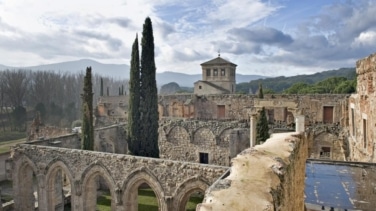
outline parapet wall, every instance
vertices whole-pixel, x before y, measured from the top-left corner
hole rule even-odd
[[[348,112],[349,118],[349,138],[350,160],[354,161],[371,162],[376,162],[376,156],[375,152],[376,146],[376,132],[375,128],[376,124],[376,94],[375,90],[376,86],[376,54],[373,54],[363,59],[356,62],[357,83],[357,94],[350,95]]]
[[[214,183],[206,192],[203,203],[198,205],[196,211],[203,211],[214,210],[218,211],[225,210],[263,210],[267,211],[278,210],[304,210],[304,191],[305,169],[305,163],[307,156],[307,135],[296,133],[282,133],[274,135],[263,144],[245,150],[232,160],[231,172],[229,176]]]

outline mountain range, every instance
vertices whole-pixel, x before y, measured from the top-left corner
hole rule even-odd
[[[104,76],[112,77],[116,79],[129,79],[129,71],[130,67],[126,64],[105,64],[98,62],[94,60],[86,59],[81,60],[71,61],[65,62],[34,66],[24,67],[11,67],[0,64],[0,70],[13,69],[22,69],[36,71],[54,71],[64,73],[84,73],[86,67],[92,67],[92,73]],[[202,74],[187,74],[174,72],[170,71],[165,72],[157,73],[156,78],[158,86],[161,86],[168,83],[173,82],[177,82],[180,86],[189,87],[193,87],[195,82],[202,79]],[[249,82],[249,81],[258,79],[267,78],[266,76],[258,75],[248,75],[236,74],[237,83]]]

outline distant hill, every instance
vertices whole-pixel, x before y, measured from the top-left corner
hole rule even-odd
[[[79,73],[85,71],[86,67],[91,66],[94,74],[98,74],[103,76],[107,76],[120,79],[129,79],[129,72],[130,68],[129,65],[123,64],[104,64],[93,60],[87,59],[81,59],[83,60],[72,61],[57,63],[42,65],[25,67],[11,67],[0,65],[0,70],[11,69],[24,69],[31,70],[54,71],[64,73],[64,72],[73,73]],[[182,87],[193,87],[195,82],[202,79],[202,74],[188,74],[166,71],[167,72],[157,73],[156,76],[157,83],[159,87],[163,85],[172,82],[178,83],[177,84]],[[261,78],[266,78],[265,76],[255,75],[247,75],[237,74],[236,77],[237,83],[247,82]]]
[[[173,82],[177,83],[179,86],[188,87],[193,87],[195,82],[202,79],[202,75],[200,74],[191,74],[193,75],[187,74],[174,72],[166,71],[167,72],[157,73],[157,74],[156,78],[159,85],[162,85],[167,84]],[[256,75],[248,75],[236,74],[236,82],[238,83],[249,82],[252,80],[262,79],[267,78],[266,76]]]
[[[237,92],[249,93],[250,92],[255,93],[258,89],[260,81],[264,89],[270,89],[278,93],[288,88],[295,83],[300,82],[308,84],[312,84],[323,80],[332,77],[345,77],[348,79],[352,79],[356,77],[355,68],[339,68],[341,69],[319,72],[314,74],[308,75],[299,75],[295,76],[287,77],[282,76],[273,78],[269,78],[254,80],[248,83],[243,83],[237,84],[236,88]]]

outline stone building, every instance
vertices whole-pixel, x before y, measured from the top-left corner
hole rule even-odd
[[[198,81],[194,83],[194,92],[196,95],[219,94],[231,94],[235,93],[236,89],[236,64],[230,62],[222,58],[218,54],[218,57],[209,61],[205,62],[201,64],[202,72],[202,80]]]
[[[352,94],[349,100],[349,104],[350,104],[348,112],[349,116],[349,137],[350,159],[354,161],[372,162],[375,163],[376,159],[375,151],[376,145],[376,106],[375,108],[376,100],[376,54],[373,54],[363,59],[356,62],[357,85],[357,94]]]
[[[103,96],[99,97],[97,105],[95,109],[95,124],[97,127],[100,126],[107,126],[116,123],[124,122],[127,120],[128,100],[128,96],[126,95],[121,95],[119,96]]]

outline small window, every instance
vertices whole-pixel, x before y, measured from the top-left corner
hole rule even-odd
[[[331,155],[330,157],[331,152],[331,148],[329,147],[321,147],[320,154],[320,158],[326,159],[330,159]]]
[[[199,153],[200,163],[204,164],[208,164],[209,162],[207,161],[209,161],[208,157],[208,153],[203,153],[201,152]]]
[[[221,76],[225,76],[225,69],[221,69]]]
[[[231,69],[230,72],[230,76],[235,76],[235,69]]]
[[[211,69],[206,69],[206,76],[211,76]]]
[[[218,76],[218,69],[214,69],[213,72],[213,76]]]
[[[202,89],[202,86],[199,86],[199,89]]]

